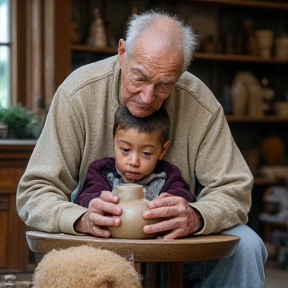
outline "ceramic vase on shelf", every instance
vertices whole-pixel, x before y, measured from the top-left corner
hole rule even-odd
[[[124,184],[115,187],[112,193],[118,195],[120,199],[118,205],[120,207],[123,209],[122,213],[120,217],[121,221],[121,225],[116,227],[117,226],[109,226],[108,229],[111,233],[111,237],[115,238],[128,239],[137,239],[154,238],[158,236],[154,234],[145,234],[143,231],[143,227],[146,225],[157,223],[158,221],[154,219],[152,220],[147,220],[142,217],[143,211],[147,210],[147,206],[148,200],[145,199],[144,194],[143,186],[135,184]]]
[[[248,86],[249,95],[248,106],[248,114],[249,116],[253,116],[260,117],[264,115],[263,110],[263,90],[260,84],[258,83],[254,83]]]
[[[252,19],[247,19],[243,20],[243,33],[242,37],[243,45],[242,51],[244,54],[253,55],[259,55],[259,52],[258,47],[254,33],[254,23]]]
[[[275,114],[280,117],[288,117],[288,102],[284,102],[284,101],[282,102],[278,102],[274,103],[274,106]]]
[[[238,71],[235,76],[231,88],[232,113],[237,116],[241,115],[260,116],[263,114],[261,110],[262,108],[262,92],[260,83],[257,79],[251,72],[247,71]]]
[[[237,116],[242,115],[246,115],[247,109],[248,96],[246,87],[244,83],[240,81],[235,81],[232,86],[231,89],[232,110],[233,115]]]
[[[95,8],[93,12],[94,12],[94,20],[90,28],[89,39],[88,37],[87,43],[88,45],[92,45],[98,47],[107,47],[107,40],[106,31],[104,26],[103,21],[101,17],[100,12],[98,8]]]
[[[271,56],[273,44],[274,34],[273,30],[267,29],[260,29],[255,32],[256,39],[259,50],[260,56],[262,56],[264,58],[270,58]]]
[[[288,58],[288,36],[286,35],[284,35],[275,39],[275,43],[274,47],[275,57],[279,59],[287,60]]]

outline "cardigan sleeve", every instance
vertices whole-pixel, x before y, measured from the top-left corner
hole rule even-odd
[[[81,163],[82,152],[85,143],[83,134],[77,117],[69,99],[69,94],[65,86],[61,85],[54,96],[43,130],[31,156],[25,172],[20,180],[17,191],[17,197],[16,201],[18,214],[27,226],[44,231],[58,233],[77,234],[74,228],[74,223],[88,209],[70,202],[71,193],[76,189],[79,175],[79,167]]]
[[[251,205],[251,191],[253,184],[253,177],[239,149],[236,145],[232,136],[223,112],[223,110],[220,106],[218,110],[215,114],[214,118],[202,142],[197,155],[195,170],[198,181],[203,188],[200,193],[196,202],[190,205],[200,212],[204,221],[203,229],[197,234],[205,234],[218,233],[223,230],[234,226],[240,223],[247,223],[248,219],[248,215]],[[191,143],[193,143],[193,135],[191,135]]]
[[[97,164],[97,160],[91,163],[88,168],[87,173],[82,189],[78,195],[75,201],[75,203],[84,207],[88,207],[89,203],[93,198],[97,198],[101,195],[102,191],[108,191],[112,190],[107,180],[101,172],[101,170],[97,167],[96,162]]]

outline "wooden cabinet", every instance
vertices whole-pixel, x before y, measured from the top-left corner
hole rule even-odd
[[[24,172],[31,154],[35,145],[35,141],[0,140],[0,230],[0,273],[9,272],[24,272],[30,270],[29,259],[29,249],[25,238],[26,226],[19,217],[16,208],[16,190],[19,181]]]

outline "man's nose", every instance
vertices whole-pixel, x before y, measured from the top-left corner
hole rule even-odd
[[[134,167],[138,167],[139,165],[139,158],[137,153],[133,153],[133,155],[132,153],[129,159],[128,164],[129,165]]]
[[[140,97],[141,97],[142,102],[148,104],[153,102],[155,98],[154,91],[154,84],[145,84],[142,88],[142,92]]]

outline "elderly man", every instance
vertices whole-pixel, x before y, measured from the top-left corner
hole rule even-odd
[[[241,241],[234,256],[222,260],[186,263],[185,275],[188,285],[198,282],[205,287],[264,287],[264,268],[267,252],[260,238],[245,224],[248,219],[247,214],[251,205],[251,190],[253,178],[239,150],[233,140],[221,106],[208,88],[197,78],[185,70],[189,65],[197,43],[191,28],[185,25],[175,17],[151,11],[139,16],[135,15],[129,23],[126,41],[120,39],[118,47],[118,55],[77,69],[65,80],[56,93],[48,115],[44,129],[18,187],[17,206],[19,215],[28,226],[51,232],[61,232],[73,234],[82,233],[92,234],[98,237],[110,237],[107,226],[120,225],[120,219],[116,216],[121,214],[121,209],[117,207],[118,197],[113,195],[108,191],[103,191],[100,197],[90,201],[88,209],[70,202],[71,193],[76,194],[82,186],[89,163],[96,159],[113,155],[113,142],[112,138],[113,116],[120,103],[125,104],[132,114],[138,117],[147,116],[163,105],[168,112],[171,123],[170,135],[173,143],[165,158],[179,167],[185,179],[193,189],[191,193],[196,194],[196,182],[202,186],[197,203],[189,203],[182,198],[164,193],[149,203],[149,208],[142,216],[147,219],[163,218],[162,222],[144,227],[144,233],[166,232],[165,238],[176,238],[194,234],[227,233],[241,236]]]

